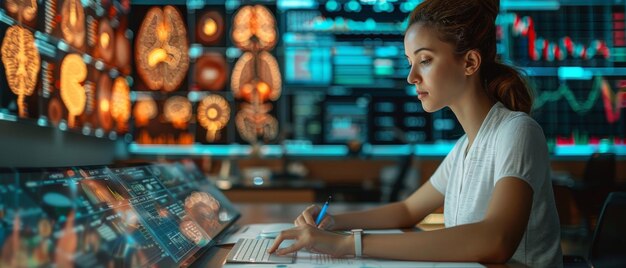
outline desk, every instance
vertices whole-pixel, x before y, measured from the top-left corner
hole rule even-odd
[[[286,204],[267,203],[263,204],[239,203],[235,206],[240,210],[242,216],[237,222],[238,225],[243,225],[255,223],[266,223],[289,222],[293,222],[296,217],[307,207],[312,204],[308,203]],[[220,246],[211,248],[206,252],[191,267],[222,267],[232,246]],[[350,211],[361,210],[376,206],[378,204],[348,203],[332,203],[331,213]]]
[[[235,205],[241,212],[242,216],[236,224],[242,225],[256,223],[267,223],[292,222],[310,203],[290,204],[258,204],[240,203]],[[211,248],[200,257],[191,267],[222,267],[232,246],[217,246]],[[334,203],[332,207],[331,213],[362,210],[374,207],[381,204],[367,203]],[[421,223],[418,227],[427,230],[442,228],[443,225],[435,223]],[[526,267],[519,264],[508,264],[506,265],[486,265],[489,267]],[[439,220],[438,217],[433,217],[435,222]]]

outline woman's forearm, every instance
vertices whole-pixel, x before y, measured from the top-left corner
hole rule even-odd
[[[364,235],[363,240],[363,255],[371,257],[404,260],[429,261],[464,261],[494,263],[504,263],[511,257],[515,249],[510,246],[509,239],[504,232],[500,231],[492,225],[481,222],[453,227],[439,230],[392,235]]]
[[[434,188],[430,182],[426,182],[414,193],[405,200],[378,207],[376,208],[359,212],[340,214],[335,216],[335,230],[343,230],[356,228],[371,229],[405,228],[414,226],[435,209],[443,205],[444,200],[444,196]]]
[[[335,215],[335,225],[332,229],[339,230],[345,230],[357,228],[368,229],[384,229],[410,227],[414,226],[422,219],[412,219],[406,205],[402,202],[396,202],[375,208],[363,211],[346,213]]]

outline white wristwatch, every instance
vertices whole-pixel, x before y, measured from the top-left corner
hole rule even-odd
[[[351,231],[353,235],[354,239],[355,252],[355,256],[356,258],[360,258],[362,255],[362,237],[363,229],[352,229]]]

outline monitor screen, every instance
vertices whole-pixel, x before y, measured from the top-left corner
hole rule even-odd
[[[302,47],[289,47],[285,48],[285,66],[284,70],[285,74],[285,82],[289,84],[328,85],[330,84],[332,78],[331,59],[331,50],[328,48],[309,48],[304,46]]]
[[[212,239],[221,233],[238,216],[238,212],[232,204],[218,189],[212,182],[205,178],[195,165],[191,166],[178,163],[171,164],[157,164],[150,166],[153,172],[156,176],[163,184],[169,194],[175,198],[184,209],[187,215],[200,226],[205,233]]]
[[[351,141],[367,142],[368,118],[369,99],[364,97],[359,98],[327,98],[324,104],[324,135],[326,143],[345,143]]]
[[[43,266],[48,265],[84,267],[105,266],[143,267],[147,266],[162,267],[180,266],[187,264],[208,247],[215,244],[215,239],[238,218],[239,214],[225,197],[207,180],[199,180],[190,174],[179,164],[155,164],[119,168],[91,167],[26,170],[0,170],[0,202],[0,247],[2,251],[1,266]]]

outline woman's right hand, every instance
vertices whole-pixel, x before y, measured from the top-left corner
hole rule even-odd
[[[311,205],[304,210],[296,219],[294,222],[295,226],[311,225],[311,226],[326,230],[332,230],[335,224],[334,218],[331,214],[327,212],[322,220],[318,226],[316,226],[315,221],[319,214],[321,210],[320,206],[315,205]]]

